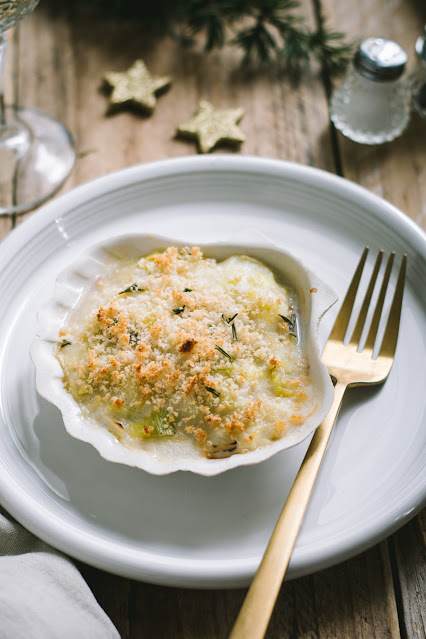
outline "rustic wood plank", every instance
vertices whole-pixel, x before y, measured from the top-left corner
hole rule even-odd
[[[426,122],[415,115],[406,130],[401,137],[391,143],[377,148],[357,145],[339,134],[339,140],[343,159],[342,163],[344,176],[364,186],[373,192],[389,201],[411,218],[421,227],[426,228],[426,155],[425,151],[426,129]]]
[[[313,598],[315,605],[318,629],[317,636],[325,638],[356,637],[366,638],[381,637],[399,637],[395,600],[389,592],[389,581],[383,567],[382,548],[377,546],[367,552],[335,567],[313,575],[312,581],[314,592]],[[297,636],[305,636],[302,632]]]
[[[399,583],[401,600],[401,615],[404,635],[418,639],[424,639],[426,635],[426,548],[425,544],[426,522],[426,512],[422,514],[400,530],[391,539],[397,570],[397,579]]]
[[[384,569],[383,555],[383,547],[379,545],[369,551],[337,566],[304,578],[289,582],[283,585],[270,625],[267,636],[276,639],[283,636],[294,637],[316,637],[323,639],[350,637],[364,639],[383,638],[396,639],[400,637],[396,611],[396,603],[389,586],[389,579]]]
[[[4,93],[6,105],[11,105],[15,103],[16,98],[14,81],[16,74],[17,61],[15,57],[15,45],[16,33],[14,29],[10,29],[7,33],[8,41],[8,46],[4,74]],[[0,241],[13,229],[14,217],[7,215],[0,215]],[[0,188],[7,188],[5,184],[9,176],[4,176],[4,165],[2,165],[2,173],[0,181],[1,183]]]

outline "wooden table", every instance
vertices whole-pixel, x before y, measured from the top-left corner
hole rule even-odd
[[[80,3],[45,1],[11,33],[6,92],[9,101],[45,110],[67,124],[75,139],[78,155],[76,166],[63,191],[114,170],[143,162],[191,154],[196,150],[193,144],[174,138],[175,125],[191,116],[199,99],[207,99],[219,108],[244,107],[245,113],[241,126],[247,137],[240,153],[291,160],[345,176],[390,201],[426,230],[426,121],[414,115],[407,131],[398,140],[380,147],[360,146],[344,138],[330,126],[327,103],[328,83],[315,69],[296,86],[271,72],[247,76],[240,72],[236,53],[228,49],[206,56],[198,49],[182,49],[176,41],[153,38],[138,24],[110,19]],[[267,636],[273,638],[418,638],[426,636],[425,516],[424,512],[382,543],[339,566],[283,584]],[[124,638],[218,639],[227,636],[245,595],[245,590],[198,591],[149,585],[107,574],[82,564],[78,565],[100,603]],[[418,0],[355,0],[344,2],[336,0],[305,0],[301,6],[311,21],[317,8],[321,6],[333,27],[346,32],[351,40],[375,34],[393,38],[406,48],[412,65],[414,43],[426,20],[426,5]],[[138,58],[144,59],[153,73],[173,76],[173,100],[161,98],[152,117],[146,119],[128,111],[106,117],[107,100],[100,90],[100,79],[106,71],[127,69]],[[5,236],[29,215],[0,218],[0,238]]]

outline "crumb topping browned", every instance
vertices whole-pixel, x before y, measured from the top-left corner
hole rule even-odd
[[[294,317],[297,312],[297,301],[291,291],[275,281],[272,272],[260,262],[244,256],[234,256],[220,263],[204,257],[199,247],[180,249],[170,247],[134,262],[125,260],[108,265],[105,273],[61,332],[60,337],[67,345],[57,350],[64,372],[65,387],[84,408],[99,421],[103,422],[127,445],[141,445],[165,437],[177,439],[190,438],[206,456],[215,457],[245,452],[283,436],[287,429],[300,426],[315,408],[308,364],[295,331]]]

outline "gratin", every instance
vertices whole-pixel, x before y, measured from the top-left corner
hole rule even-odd
[[[148,449],[160,440],[189,441],[204,456],[213,459],[251,451],[280,439],[301,426],[316,409],[317,401],[310,377],[309,363],[298,334],[298,298],[290,286],[276,280],[272,271],[258,260],[242,255],[234,255],[220,262],[204,257],[199,247],[185,248],[170,247],[138,259],[109,260],[102,274],[60,331],[57,354],[63,370],[65,387],[79,405],[83,414],[103,425],[126,447]]]

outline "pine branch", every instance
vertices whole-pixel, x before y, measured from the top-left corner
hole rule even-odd
[[[236,35],[229,43],[241,49],[244,54],[242,63],[247,64],[258,62],[262,64],[277,62],[284,65],[291,73],[298,73],[313,60],[317,61],[331,74],[341,72],[346,66],[350,58],[352,46],[344,42],[344,34],[327,29],[323,14],[318,14],[318,27],[314,30],[310,30],[304,17],[293,12],[301,6],[298,0],[186,0],[182,0],[186,10],[180,18],[191,26],[194,34],[205,33],[207,50],[223,46],[226,42],[225,36],[226,26],[231,27]]]
[[[318,11],[317,18],[318,24],[318,28],[311,36],[311,43],[313,54],[323,67],[324,71],[331,75],[341,73],[345,69],[351,58],[354,45],[344,42],[344,33],[329,30],[326,26],[325,18],[321,11]]]
[[[314,29],[310,28],[304,16],[296,13],[300,6],[299,0],[158,0],[154,3],[150,0],[102,0],[103,8],[109,7],[111,11],[123,16],[138,15],[146,24],[150,24],[158,31],[159,25],[167,32],[175,34],[180,31],[182,40],[191,41],[196,35],[203,38],[206,52],[221,48],[227,43],[243,51],[243,64],[277,64],[286,68],[292,73],[298,73],[314,59],[329,74],[341,72],[347,64],[351,56],[352,46],[344,41],[344,34],[328,29],[323,15],[319,12],[317,16],[318,26]],[[99,4],[101,0],[89,0],[94,4]],[[232,38],[226,38],[229,32],[234,33]]]

